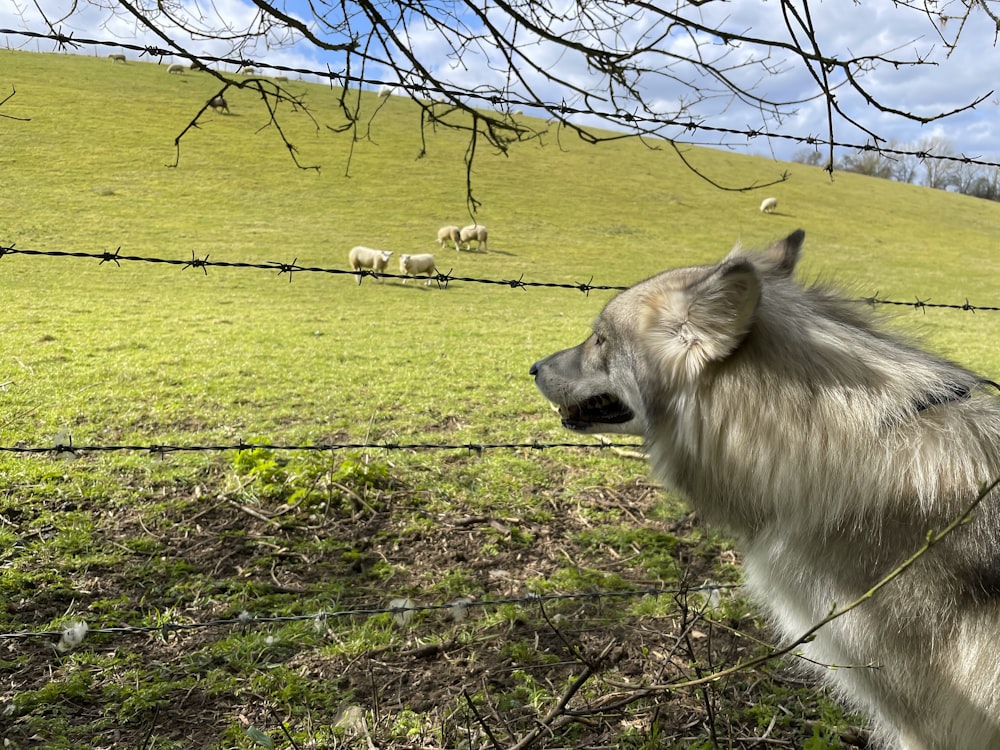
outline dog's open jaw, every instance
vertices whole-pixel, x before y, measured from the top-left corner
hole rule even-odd
[[[634,413],[616,397],[609,393],[601,393],[574,404],[561,404],[557,405],[564,427],[577,431],[589,431],[599,425],[621,424],[626,423],[634,419]]]

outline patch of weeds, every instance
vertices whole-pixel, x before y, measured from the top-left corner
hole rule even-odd
[[[211,646],[208,650],[216,653],[217,657],[228,660],[234,664],[256,665],[267,668],[272,668],[287,661],[297,653],[320,644],[320,636],[311,621],[302,621],[285,625],[279,628],[267,629],[260,625],[260,629],[235,631],[228,637]]]
[[[148,556],[153,556],[161,553],[165,547],[159,540],[148,537],[137,537],[133,538],[121,539],[120,544],[134,554]]]
[[[188,692],[198,684],[198,678],[193,675],[186,675],[176,678],[163,670],[156,670],[156,679],[150,679],[150,672],[147,667],[140,666],[134,668],[115,670],[114,679],[103,687],[104,705],[115,706],[115,717],[118,722],[125,723],[145,720],[159,708],[171,705],[174,700]]]
[[[813,728],[812,736],[808,738],[804,741],[802,746],[803,750],[838,750],[845,746],[837,730],[831,727],[826,727],[816,724]]]
[[[783,733],[808,737],[803,742],[803,750],[834,750],[844,747],[838,728],[849,724],[843,712],[836,704],[817,693],[816,688],[796,686],[782,681],[776,672],[774,678],[765,670],[760,690],[755,687],[753,700],[735,700],[731,714],[734,719],[751,727],[758,736],[769,730],[780,728],[787,731]],[[752,675],[759,679],[762,673]]]
[[[384,490],[391,488],[393,483],[388,464],[359,451],[347,453],[337,462],[322,454],[313,453],[293,459],[277,455],[272,449],[257,447],[238,451],[232,467],[243,495],[262,503],[283,503],[301,512],[332,510],[347,513],[373,510],[377,505],[377,496]]]
[[[120,596],[95,599],[89,602],[87,608],[87,614],[88,618],[98,618],[102,615],[109,615],[112,619],[120,617],[121,613],[130,611],[131,607],[133,603],[131,598],[125,594],[118,595]]]
[[[525,622],[525,613],[520,606],[512,603],[506,603],[495,606],[481,609],[481,627],[485,629],[496,628],[504,628],[509,629]]]
[[[290,491],[287,487],[288,481],[288,474],[285,469],[287,461],[268,448],[257,447],[237,451],[233,463],[233,468],[241,483],[241,489],[246,493],[263,500],[278,501],[285,499]]]
[[[486,546],[492,544],[497,550],[507,547],[530,547],[536,539],[533,534],[517,525],[511,525],[495,523],[483,528],[483,535],[496,541],[490,542],[484,542]]]
[[[655,529],[618,526],[616,527],[601,527],[580,532],[577,538],[582,546],[601,552],[603,548],[609,548],[620,556],[630,556],[641,555],[643,566],[653,576],[665,580],[678,580],[682,572],[678,554],[679,544],[678,539],[672,534]]]
[[[562,660],[560,656],[554,653],[540,650],[534,642],[520,640],[505,642],[500,650],[502,656],[509,658],[521,666],[534,666],[550,664],[557,664]]]
[[[392,613],[381,613],[356,619],[350,618],[327,619],[326,639],[330,643],[322,649],[330,654],[354,656],[387,647],[395,641],[400,629],[395,625]]]
[[[841,729],[845,727],[864,725],[865,721],[860,715],[853,715],[845,712],[841,706],[827,697],[822,695],[814,697],[814,703],[818,709],[818,715],[813,728],[812,736],[803,743],[803,750],[832,750],[847,746],[840,736]]]
[[[758,616],[758,611],[752,603],[739,593],[739,589],[729,592],[719,591],[717,596],[712,592],[702,593],[702,598],[705,603],[704,612],[705,617],[714,621],[721,622],[737,623],[750,620]]]
[[[66,594],[73,594],[72,588],[66,585],[58,571],[48,568],[41,567],[31,570],[19,570],[12,565],[4,568],[0,574],[0,594],[12,601],[26,592],[31,591],[36,592],[32,599],[37,603],[39,599],[63,598]]]
[[[387,732],[389,739],[396,740],[409,740],[418,738],[425,734],[427,730],[422,715],[409,709],[405,709],[391,716]]]
[[[389,476],[388,467],[385,463],[372,460],[367,454],[359,453],[352,453],[342,460],[339,467],[332,473],[330,478],[331,482],[344,484],[355,490],[367,491],[384,488],[389,484]]]
[[[76,714],[79,710],[79,704],[88,704],[92,701],[93,675],[90,670],[82,666],[74,659],[70,658],[59,668],[54,671],[50,680],[36,690],[21,690],[13,696],[14,715],[24,715],[41,708],[46,708],[46,717]]]
[[[319,689],[315,681],[303,675],[296,669],[283,665],[260,665],[257,670],[248,673],[249,677],[243,689],[247,695],[268,695],[270,701],[282,707],[280,713],[290,715],[300,715],[307,710],[316,711],[323,715],[332,715],[336,709],[335,702],[339,697],[336,691],[327,691]]]
[[[563,567],[546,577],[537,579],[531,582],[532,592],[538,594],[545,594],[578,591],[605,591],[629,589],[633,587],[617,574],[576,567]]]
[[[677,609],[676,604],[670,596],[660,596],[646,595],[633,600],[628,610],[629,615],[640,617],[654,617],[658,618],[665,617],[675,614]]]
[[[548,702],[553,698],[549,688],[541,684],[533,677],[525,671],[520,669],[516,669],[511,672],[511,677],[514,685],[495,697],[497,709],[502,713],[513,712],[519,712],[528,707],[537,712]]]
[[[465,569],[458,568],[449,570],[439,577],[437,573],[427,573],[424,577],[433,580],[431,590],[439,593],[442,597],[447,598],[461,597],[478,590],[480,586],[476,579]]]

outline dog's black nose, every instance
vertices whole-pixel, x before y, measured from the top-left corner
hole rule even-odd
[[[534,377],[537,377],[538,372],[538,368],[539,362],[534,362],[531,366],[528,373]]]

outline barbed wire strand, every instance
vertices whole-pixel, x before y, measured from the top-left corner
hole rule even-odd
[[[324,622],[341,618],[370,617],[387,614],[403,616],[407,613],[430,612],[446,610],[454,612],[472,609],[483,609],[514,605],[543,605],[550,602],[615,599],[673,596],[694,592],[713,592],[743,588],[741,584],[704,584],[679,588],[652,587],[620,591],[598,591],[549,594],[529,594],[522,596],[479,600],[461,597],[452,602],[420,605],[408,597],[395,600],[408,602],[380,607],[358,608],[328,611],[324,610],[310,614],[294,615],[255,615],[245,611],[234,617],[220,618],[202,622],[166,622],[153,625],[123,625],[88,627],[87,634],[121,635],[159,633],[166,639],[172,633],[223,627],[244,627],[266,624],[287,624],[301,622]],[[0,632],[0,641],[59,638],[63,630]],[[80,617],[68,616],[68,620],[81,621]]]
[[[370,277],[377,279],[414,279],[408,275],[374,271],[370,269],[347,269],[298,265],[295,261],[288,263],[273,261],[259,263],[244,261],[228,261],[210,260],[210,252],[199,258],[192,250],[191,259],[176,259],[146,256],[122,255],[119,247],[113,252],[106,250],[99,252],[21,249],[11,245],[0,245],[0,260],[9,255],[42,256],[47,257],[96,259],[101,264],[112,263],[119,267],[122,261],[180,266],[183,271],[189,268],[200,268],[207,275],[209,267],[263,270],[289,275],[289,282],[295,272],[320,273],[335,275],[346,275],[363,278]],[[449,269],[448,273],[439,272],[429,277],[419,277],[435,282],[444,287],[453,281],[503,286],[511,288],[546,287],[578,290],[587,294],[591,291],[624,291],[628,286],[596,285],[589,283],[542,282],[524,280],[523,275],[517,279],[490,279],[456,276]]]
[[[709,125],[700,120],[666,120],[655,115],[643,116],[624,111],[603,114],[610,120],[620,119],[631,125],[651,125],[658,129],[668,125],[686,132],[701,132],[743,137],[749,141],[759,138],[789,141],[809,146],[824,146],[897,156],[912,156],[921,159],[1000,168],[1000,163],[963,155],[933,154],[923,150],[910,150],[871,143],[857,144],[814,135],[798,135],[748,127],[743,129]],[[396,82],[359,77],[348,73],[289,66],[257,59],[224,57],[197,54],[197,60],[233,65],[239,68],[251,67],[320,78],[347,84],[363,84],[373,86],[390,84],[406,89],[406,85]],[[144,57],[179,57],[178,51],[150,45],[131,44],[118,40],[105,40],[77,37],[71,34],[0,28],[0,34],[53,41],[61,47],[77,47],[91,45],[130,50]],[[558,113],[563,116],[600,114],[590,109],[570,106],[565,102],[546,102],[490,95],[480,97],[483,102],[496,106],[506,104],[512,107],[534,107]],[[476,92],[467,92],[474,97]]]
[[[199,258],[192,249],[190,259],[165,258],[152,256],[122,255],[120,246],[114,251],[104,250],[100,252],[21,249],[14,244],[0,245],[0,260],[9,255],[40,257],[90,259],[98,260],[100,266],[110,262],[120,268],[122,261],[176,266],[182,269],[199,268],[207,276],[209,267],[261,270],[288,276],[290,283],[295,272],[353,276],[359,279],[369,277],[376,279],[411,279],[415,277],[366,269],[348,269],[297,265],[297,258],[290,263],[275,261],[262,262],[210,260],[211,252]],[[593,284],[593,277],[587,282],[563,282],[525,281],[522,274],[518,279],[492,279],[454,275],[450,269],[447,273],[439,272],[428,277],[416,277],[437,283],[443,289],[454,281],[499,286],[513,289],[542,288],[565,289],[579,291],[587,295],[592,291],[625,291],[629,286]],[[963,303],[935,303],[915,296],[914,301],[901,301],[882,298],[877,291],[873,296],[862,298],[864,302],[874,305],[906,306],[923,311],[927,309],[949,309],[970,312],[1000,312],[1000,306],[973,305],[967,297]]]
[[[543,443],[538,441],[511,443],[406,443],[384,442],[296,444],[281,444],[246,442],[240,440],[234,444],[194,445],[176,445],[162,444],[84,445],[76,446],[70,441],[41,446],[0,446],[0,453],[42,454],[46,453],[80,455],[90,453],[135,452],[159,455],[187,452],[224,452],[260,449],[284,452],[329,452],[347,450],[426,451],[447,450],[463,450],[475,453],[498,449],[520,450],[543,450],[555,448],[608,449],[617,448],[634,450],[642,447],[640,443],[603,441],[592,443],[566,442]]]

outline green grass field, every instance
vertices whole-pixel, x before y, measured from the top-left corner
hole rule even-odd
[[[589,676],[573,705],[593,710],[584,720],[553,724],[531,747],[751,747],[762,734],[816,750],[841,746],[851,720],[779,664],[702,689],[644,693],[640,686],[694,677],[760,652],[766,635],[736,592],[707,612],[701,594],[482,607],[458,622],[433,609],[399,625],[390,613],[312,620],[317,612],[384,607],[396,597],[431,604],[543,594],[671,588],[738,581],[738,553],[649,483],[644,462],[605,450],[326,451],[106,452],[75,457],[11,452],[0,455],[0,734],[12,748],[365,747],[508,747],[525,738],[586,669]],[[713,179],[740,187],[790,177],[767,191],[721,192],[685,168],[671,151],[622,140],[595,146],[554,130],[501,156],[480,147],[471,176],[480,222],[490,227],[490,253],[442,251],[433,239],[439,225],[469,223],[462,133],[428,130],[423,159],[415,104],[363,94],[359,138],[327,128],[344,123],[333,90],[292,81],[313,117],[283,107],[280,122],[308,170],[296,169],[253,91],[227,91],[231,115],[209,114],[183,139],[176,169],[174,140],[220,84],[202,74],[171,75],[154,63],[0,51],[0,91],[16,90],[0,117],[0,244],[21,249],[268,263],[347,269],[347,250],[360,243],[401,253],[435,252],[440,270],[475,278],[624,286],[671,266],[718,259],[737,242],[757,246],[801,226],[808,232],[803,277],[836,281],[860,296],[999,307],[1000,205],[931,190],[719,151],[693,148],[688,156]],[[4,325],[0,355],[0,446],[156,445],[372,443],[517,443],[571,441],[527,376],[531,361],[581,339],[610,293],[453,282],[446,289],[330,274],[173,266],[8,254],[0,257]],[[998,380],[999,313],[897,308],[899,322],[940,352]],[[152,632],[92,633],[74,650],[54,651],[61,629],[81,619],[91,627],[150,626]],[[241,612],[293,621],[162,630],[160,626],[239,618]],[[756,210],[765,194],[780,199],[774,216]]]

